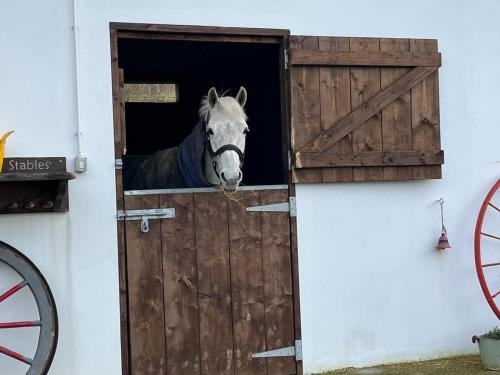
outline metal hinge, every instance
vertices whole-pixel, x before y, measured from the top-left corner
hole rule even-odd
[[[115,169],[123,169],[123,163],[122,159],[115,159]]]
[[[289,347],[258,353],[252,354],[252,358],[262,358],[283,357],[295,357],[295,361],[303,361],[302,344],[301,340],[295,340],[295,345]]]
[[[288,170],[291,171],[292,169],[292,155],[290,150],[288,150]]]
[[[286,71],[288,68],[289,61],[288,54],[288,49],[285,48],[284,51],[284,67]]]
[[[149,220],[175,218],[175,208],[164,208],[160,209],[155,209],[133,210],[118,210],[117,215],[118,220],[134,220],[141,221],[141,232],[145,233],[149,232]]]
[[[249,207],[246,208],[246,211],[253,212],[289,212],[291,217],[296,217],[296,197],[289,197],[289,202],[285,202],[273,204],[259,206]]]

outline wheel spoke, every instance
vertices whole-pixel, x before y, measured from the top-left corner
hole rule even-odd
[[[0,319],[0,333],[13,333],[21,334],[26,333],[38,335],[36,342],[36,351],[32,353],[8,344],[0,342],[0,355],[0,362],[8,358],[12,362],[16,361],[19,365],[24,364],[29,368],[26,373],[36,375],[48,373],[51,364],[56,350],[58,334],[57,312],[53,296],[47,283],[43,276],[33,263],[24,255],[0,240],[0,264],[5,264],[19,276],[9,285],[0,285],[0,309],[8,306],[2,306],[12,303],[29,292],[35,303],[39,314],[31,315],[27,318],[18,317],[10,319]],[[6,371],[0,366],[0,375],[4,375]]]
[[[500,265],[500,263],[488,263],[490,264],[486,264],[482,265],[483,268],[488,267],[496,266]]]
[[[497,236],[490,234],[482,232],[481,231],[481,235],[482,235],[495,239],[500,240],[500,237],[498,236]]]
[[[0,353],[1,353],[15,359],[24,363],[28,365],[32,365],[33,361],[29,358],[22,355],[18,353],[8,349],[1,346],[0,347]]]
[[[490,202],[487,204],[496,210],[496,211],[500,212],[500,208],[499,208]]]
[[[41,326],[41,322],[39,321],[21,321],[17,322],[14,322],[0,323],[0,329],[20,328],[31,327],[36,327]]]
[[[500,293],[500,291],[496,292],[493,296],[492,294],[492,298],[493,298],[497,297]]]
[[[2,302],[20,290],[25,286],[27,285],[27,284],[26,280],[24,280],[18,284],[10,289],[6,292],[4,294],[0,295],[0,302]]]

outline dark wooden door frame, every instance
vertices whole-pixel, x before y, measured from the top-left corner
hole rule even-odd
[[[223,42],[280,44],[280,81],[283,157],[283,165],[287,175],[290,196],[295,196],[295,188],[288,166],[288,156],[291,149],[290,138],[291,127],[290,118],[290,108],[289,77],[285,55],[289,45],[290,30],[281,29],[223,27],[151,24],[135,23],[122,23],[110,22],[110,29],[111,69],[112,79],[113,113],[115,151],[115,159],[120,160],[125,149],[125,134],[124,105],[122,96],[123,74],[119,71],[118,58],[118,42],[119,38],[138,39],[149,39]],[[120,312],[122,360],[122,375],[129,375],[128,311],[127,290],[127,268],[125,234],[124,221],[117,221],[119,269]],[[295,338],[301,340],[300,300],[299,287],[297,232],[296,217],[291,217],[290,224],[293,295],[294,302]],[[124,210],[124,198],[122,180],[122,171],[117,165],[116,172],[116,194],[117,210]],[[302,375],[303,369],[301,360],[297,365],[297,373]]]

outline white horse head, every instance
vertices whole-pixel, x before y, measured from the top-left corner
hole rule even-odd
[[[247,93],[244,87],[241,87],[235,98],[223,96],[219,97],[215,88],[210,89],[207,96],[203,98],[200,110],[200,116],[206,122],[207,142],[204,158],[205,175],[211,184],[221,186],[224,191],[233,192],[237,190],[243,176],[241,169],[245,148],[245,144],[246,134],[249,130],[247,123],[247,117],[243,108],[247,99]]]

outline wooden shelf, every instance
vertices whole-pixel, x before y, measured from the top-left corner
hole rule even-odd
[[[66,158],[5,158],[3,166],[3,171],[0,175],[0,214],[29,213],[65,212],[69,210],[68,181],[74,179],[75,175],[66,171]]]
[[[75,174],[68,172],[64,172],[62,173],[4,173],[0,174],[0,182],[13,181],[41,181],[64,180],[70,180],[75,179]]]

